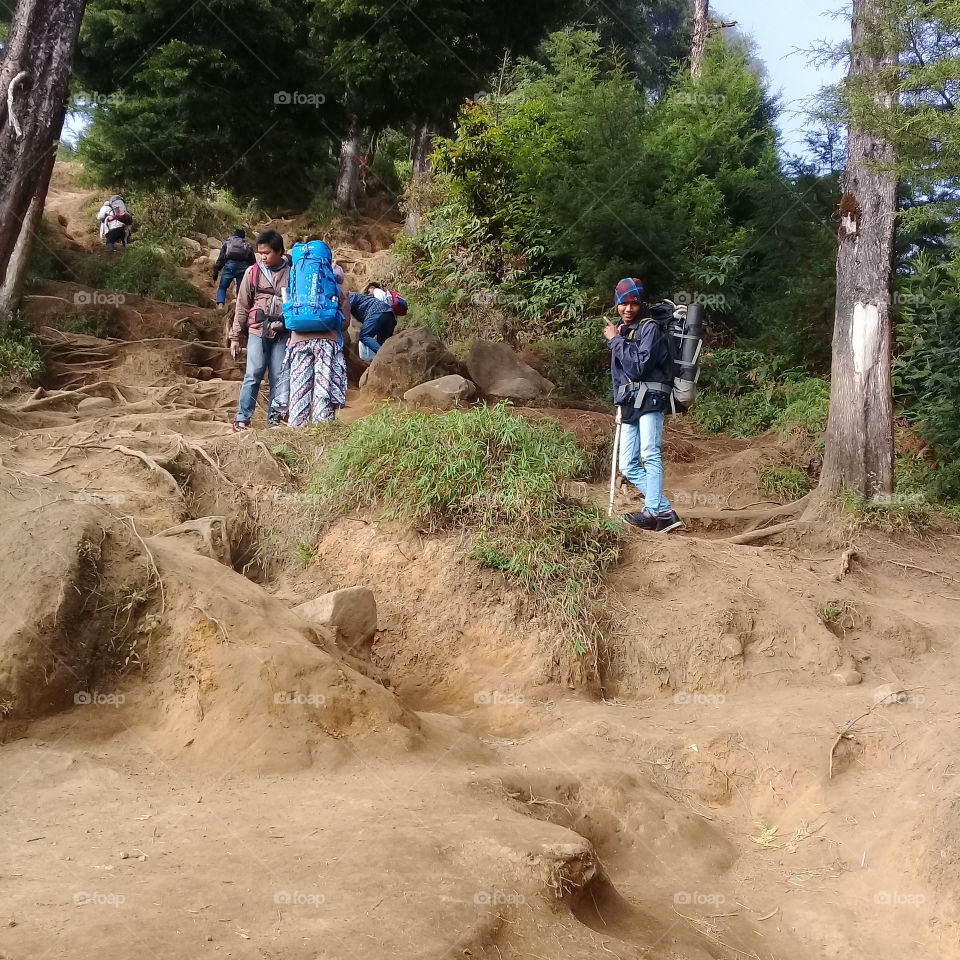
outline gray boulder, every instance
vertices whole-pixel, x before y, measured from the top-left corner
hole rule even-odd
[[[462,366],[437,337],[425,327],[412,327],[398,332],[383,345],[360,380],[360,388],[383,397],[402,398],[407,391],[427,381],[453,374],[464,374]]]
[[[472,345],[467,361],[469,376],[484,396],[494,400],[506,399],[517,402],[528,403],[544,399],[554,390],[554,385],[526,363],[505,343],[479,340]]]
[[[405,404],[410,408],[421,408],[441,410],[448,410],[466,406],[477,397],[477,389],[474,383],[457,374],[451,374],[419,385],[407,391],[403,397]]]
[[[367,587],[355,586],[334,591],[294,607],[294,612],[309,621],[333,631],[337,644],[346,652],[358,656],[369,650],[377,628],[377,608],[374,592]]]

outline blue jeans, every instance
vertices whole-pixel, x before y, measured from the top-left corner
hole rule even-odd
[[[233,260],[227,260],[222,269],[219,286],[216,296],[216,303],[221,304],[225,303],[227,293],[232,281],[236,280],[237,295],[239,295],[240,284],[249,263]]]
[[[368,318],[363,322],[359,337],[359,343],[365,346],[374,356],[380,348],[394,332],[396,325],[396,318],[391,310]]]
[[[664,412],[650,412],[640,416],[636,424],[622,424],[619,457],[619,469],[629,482],[645,495],[645,510],[655,514],[669,511],[673,508],[663,492],[663,481],[664,475],[661,445],[664,420]]]
[[[254,413],[261,383],[265,373],[269,371],[270,390],[269,395],[269,413],[281,410],[289,403],[289,372],[283,366],[284,357],[289,335],[289,331],[284,331],[275,338],[270,340],[251,334],[248,339],[247,350],[247,361],[245,375],[241,388],[236,420],[249,423]]]

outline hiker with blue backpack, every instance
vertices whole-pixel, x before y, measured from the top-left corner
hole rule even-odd
[[[665,415],[676,410],[675,395],[682,382],[677,376],[669,326],[674,317],[674,304],[656,306],[661,309],[647,312],[642,281],[636,278],[624,278],[615,288],[615,301],[620,323],[607,322],[604,332],[611,355],[611,372],[617,416],[617,431],[614,446],[614,465],[644,497],[644,510],[624,516],[626,522],[641,530],[664,533],[680,528],[683,524],[664,493],[664,473],[662,451],[662,437]],[[687,339],[681,330],[679,340]],[[611,511],[613,486],[611,482]],[[695,378],[691,388],[695,392]]]
[[[283,304],[287,296],[292,262],[284,253],[283,237],[275,230],[270,229],[259,234],[256,239],[256,262],[246,270],[241,281],[229,338],[231,355],[237,359],[244,339],[247,344],[246,368],[233,429],[239,431],[248,429],[255,410],[261,383],[265,373],[269,373],[268,427],[278,426],[286,416],[289,391],[288,375],[284,365],[285,353],[290,334],[284,323]]]
[[[347,372],[344,351],[343,331],[347,324],[350,303],[343,271],[333,260],[332,252],[326,242],[315,240],[296,244],[291,251],[292,262],[289,295],[283,305],[284,320],[290,335],[285,362],[289,375],[289,427],[299,427],[309,423],[333,422],[337,410],[346,404]]]

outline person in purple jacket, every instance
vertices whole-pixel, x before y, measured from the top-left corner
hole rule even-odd
[[[644,510],[623,517],[629,524],[643,530],[664,533],[680,528],[683,524],[664,493],[664,476],[662,452],[662,437],[665,413],[669,409],[673,380],[672,362],[662,325],[647,315],[643,284],[638,278],[625,278],[618,283],[614,295],[620,323],[608,322],[604,330],[611,356],[611,374],[618,421],[622,424],[619,454],[619,471],[644,495]]]

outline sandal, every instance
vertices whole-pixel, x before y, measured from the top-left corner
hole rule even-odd
[[[238,432],[245,431],[249,429],[249,423],[242,421],[234,421],[232,426],[233,432]]]

